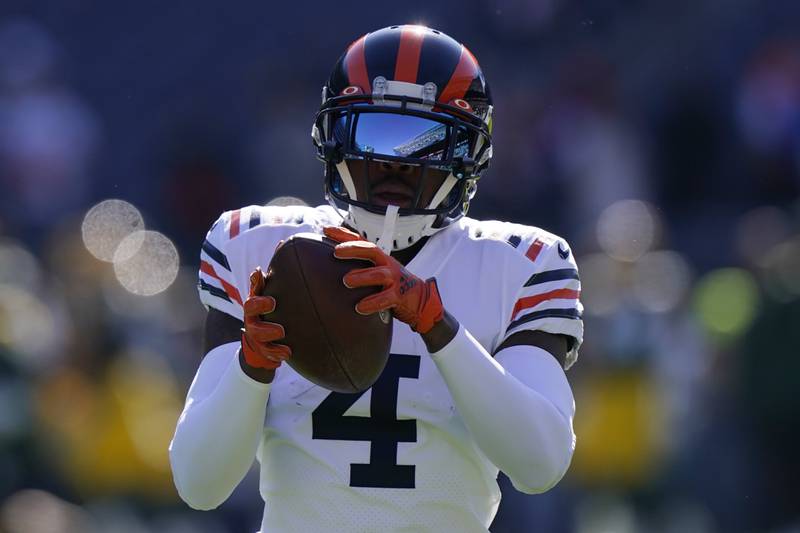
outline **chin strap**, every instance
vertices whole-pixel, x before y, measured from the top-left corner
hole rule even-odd
[[[386,213],[384,217],[384,223],[382,232],[376,243],[379,248],[386,254],[390,254],[394,247],[394,240],[395,228],[399,211],[399,207],[395,205],[390,205],[386,207]]]

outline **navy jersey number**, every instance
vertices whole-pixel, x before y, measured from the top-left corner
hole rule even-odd
[[[331,392],[312,413],[313,439],[367,441],[371,443],[369,464],[350,464],[350,487],[415,488],[415,465],[397,465],[398,442],[416,442],[417,436],[416,419],[397,420],[398,387],[400,378],[419,378],[420,355],[391,354],[383,372],[371,389],[370,417],[343,415],[365,392],[347,394]]]

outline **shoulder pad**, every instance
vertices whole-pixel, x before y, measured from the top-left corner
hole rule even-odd
[[[255,227],[264,226],[309,225],[313,227],[318,227],[341,224],[342,217],[329,206],[321,206],[315,207],[296,205],[285,206],[268,205],[264,206],[250,206],[232,212],[232,217],[236,217],[237,211],[240,213],[237,220],[238,229],[232,224],[230,229],[235,236]]]

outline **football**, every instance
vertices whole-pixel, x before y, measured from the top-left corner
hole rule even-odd
[[[278,247],[269,266],[263,294],[275,297],[277,308],[264,319],[282,324],[286,335],[280,342],[292,348],[292,356],[285,362],[311,382],[335,392],[350,393],[362,392],[373,385],[383,370],[388,359],[392,336],[392,318],[389,312],[370,315],[359,315],[354,308],[362,298],[379,291],[379,287],[347,288],[342,281],[343,276],[352,269],[373,266],[369,261],[336,259],[333,254],[336,242],[318,234],[302,233],[292,236]]]

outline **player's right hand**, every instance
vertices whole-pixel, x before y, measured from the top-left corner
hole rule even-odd
[[[245,361],[250,367],[274,370],[285,360],[292,355],[290,346],[274,343],[286,336],[282,325],[265,320],[263,315],[267,315],[275,310],[276,302],[272,296],[261,296],[267,279],[262,270],[258,268],[250,274],[250,283],[249,296],[244,303],[244,326],[241,339],[242,351]]]

